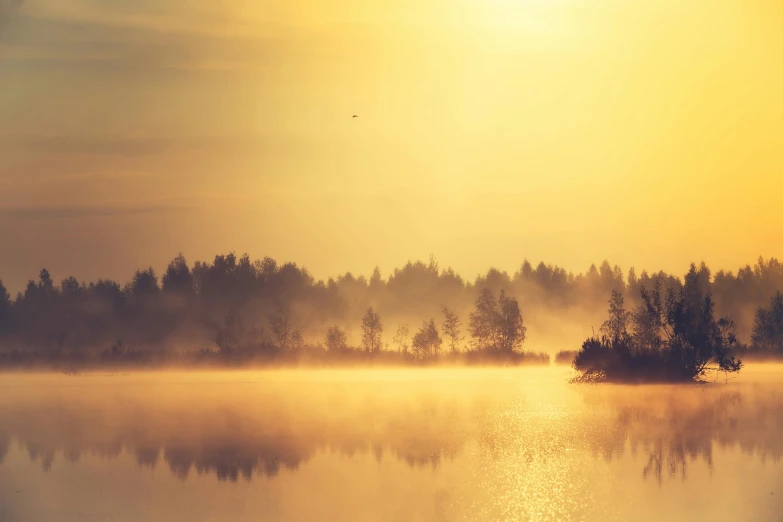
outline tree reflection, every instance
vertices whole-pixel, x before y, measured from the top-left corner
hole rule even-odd
[[[738,448],[752,458],[779,460],[783,452],[783,394],[775,387],[700,387],[696,386],[620,387],[581,387],[571,391],[572,403],[555,404],[505,385],[481,397],[444,388],[404,392],[376,384],[355,388],[334,384],[295,390],[284,388],[236,392],[182,394],[158,399],[140,390],[127,390],[100,398],[81,395],[82,390],[60,390],[56,398],[44,393],[0,400],[0,463],[7,456],[12,439],[47,472],[59,456],[75,464],[84,453],[111,459],[126,453],[134,457],[138,467],[154,469],[163,461],[173,475],[185,481],[192,473],[212,475],[223,481],[251,480],[255,476],[275,477],[283,470],[294,470],[320,452],[342,456],[373,455],[380,462],[388,455],[413,467],[437,467],[460,456],[469,445],[476,448],[481,459],[491,462],[506,458],[524,467],[538,459],[567,458],[570,451],[587,452],[608,461],[626,456],[639,459],[642,477],[661,481],[677,477],[686,479],[689,466],[697,460],[713,470],[715,448]]]

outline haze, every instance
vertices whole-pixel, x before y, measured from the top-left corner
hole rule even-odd
[[[755,365],[728,386],[573,386],[566,383],[564,369],[379,370],[165,373],[72,377],[52,375],[9,375],[0,382],[0,481],[0,520],[157,521],[272,520],[276,521],[367,520],[504,520],[689,521],[778,520],[781,510],[782,400],[779,365]]]
[[[16,7],[4,1],[0,33],[0,236],[3,242],[0,272],[8,288],[19,289],[44,265],[58,275],[125,280],[138,266],[163,266],[180,249],[190,259],[210,259],[217,252],[240,250],[296,261],[320,278],[347,271],[367,273],[377,264],[385,271],[433,253],[469,278],[491,264],[513,272],[525,256],[580,271],[606,257],[616,264],[679,273],[688,262],[704,260],[715,269],[733,269],[760,255],[781,256],[779,195],[783,189],[783,69],[783,11],[778,2],[655,1],[413,0],[382,2],[351,0],[197,2],[180,0],[101,2],[94,0],[27,1]]]

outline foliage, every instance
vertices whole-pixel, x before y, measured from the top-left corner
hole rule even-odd
[[[444,336],[449,339],[449,345],[451,353],[458,353],[460,344],[464,339],[461,334],[461,328],[462,324],[457,314],[445,306],[441,309],[444,315],[443,330]]]
[[[506,295],[505,291],[501,290],[499,300],[499,313],[496,317],[495,329],[497,330],[496,343],[496,349],[501,352],[506,353],[512,353],[521,347],[525,340],[527,328],[524,326],[520,308],[516,299]]]
[[[326,348],[329,352],[342,352],[346,351],[348,347],[347,342],[347,337],[344,331],[339,326],[333,326],[328,329],[325,342]]]
[[[409,345],[408,346],[409,334],[409,330],[408,326],[403,324],[404,325],[399,325],[393,340],[394,345],[396,346],[399,353],[408,353]]]
[[[371,306],[367,311],[362,322],[362,345],[367,352],[372,353],[376,353],[380,352],[382,345],[382,340],[383,326],[379,315]]]
[[[99,356],[120,339],[129,353],[162,353],[173,356],[184,349],[195,354],[222,349],[216,346],[218,334],[222,334],[221,344],[233,346],[231,329],[240,325],[226,326],[229,313],[241,317],[245,331],[256,331],[253,338],[242,342],[254,348],[250,352],[293,356],[305,349],[305,342],[324,341],[329,326],[338,324],[349,332],[358,332],[368,307],[381,318],[404,323],[443,314],[440,326],[447,352],[464,350],[466,336],[472,349],[486,354],[520,350],[528,334],[527,325],[541,333],[542,317],[603,321],[600,310],[612,292],[616,292],[619,308],[625,312],[626,331],[634,338],[629,348],[635,355],[669,349],[655,314],[651,314],[641,294],[658,288],[662,307],[670,290],[679,295],[685,280],[663,272],[652,273],[621,270],[605,262],[577,275],[557,266],[524,262],[514,274],[492,269],[469,281],[434,260],[409,262],[385,276],[375,269],[369,278],[348,273],[326,280],[315,280],[307,270],[293,263],[279,263],[269,257],[254,261],[247,255],[226,254],[189,264],[180,253],[159,274],[153,267],[136,271],[127,283],[103,279],[86,282],[67,276],[58,283],[48,270],[41,270],[35,279],[20,287],[0,284],[0,354],[19,353],[19,357],[58,360],[65,357]],[[713,276],[705,264],[693,269],[700,286],[714,297],[714,314],[737,319],[736,335],[752,343],[750,354],[783,355],[777,334],[780,315],[772,305],[776,291],[783,289],[783,265],[775,259],[760,260],[735,272],[718,272]],[[410,334],[387,336],[370,328],[373,354],[383,350],[386,340],[404,354],[410,348]],[[532,312],[522,323],[520,309]],[[281,314],[278,303],[285,303],[289,310]],[[444,314],[444,304],[453,317]],[[604,330],[602,335],[617,336]]]
[[[610,300],[609,317],[604,323],[601,328],[601,333],[612,339],[622,339],[628,335],[629,314],[625,308],[623,295],[619,292],[613,289]]]
[[[692,266],[680,291],[669,288],[664,299],[658,284],[651,293],[644,287],[640,288],[643,306],[634,313],[634,332],[627,334],[624,308],[620,299],[614,293],[610,302],[610,316],[602,338],[592,337],[586,340],[574,361],[574,367],[587,377],[603,376],[606,380],[687,381],[702,378],[709,371],[732,373],[740,371],[742,364],[732,354],[737,348],[733,322],[726,318],[715,319],[712,296],[699,272]]]
[[[414,337],[412,345],[414,354],[421,358],[424,358],[438,355],[443,342],[433,319],[429,321],[425,321]]]
[[[274,313],[268,317],[272,343],[279,352],[285,352],[297,349],[302,346],[303,340],[301,330],[294,325],[291,307],[287,305],[278,304]]]
[[[564,364],[571,365],[579,352],[575,350],[563,350],[556,353],[554,362],[557,364]]]
[[[783,294],[777,292],[770,300],[769,308],[759,307],[756,312],[752,338],[752,348],[758,352],[783,354]]]
[[[470,316],[470,332],[473,338],[473,347],[479,351],[489,351],[505,353],[511,353],[520,348],[526,337],[526,331],[517,299],[507,295],[503,289],[500,293],[499,303],[495,301],[493,293],[486,287],[481,293],[475,304],[475,310]]]

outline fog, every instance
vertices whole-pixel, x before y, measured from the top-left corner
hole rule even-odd
[[[344,334],[345,349],[362,349],[363,320],[369,307],[378,312],[379,351],[390,352],[408,350],[419,327],[431,319],[443,335],[444,306],[457,314],[460,326],[454,349],[463,353],[477,346],[469,324],[480,294],[488,288],[495,298],[502,292],[517,302],[520,312],[520,350],[553,353],[562,350],[577,350],[586,337],[599,329],[606,317],[607,303],[613,291],[623,294],[630,308],[639,304],[641,288],[682,289],[682,278],[665,273],[629,272],[605,262],[578,275],[541,262],[536,268],[526,261],[514,275],[492,269],[470,282],[433,259],[428,262],[412,262],[384,276],[377,268],[370,277],[347,274],[317,282],[306,269],[291,263],[281,265],[269,258],[256,261],[231,254],[216,256],[213,262],[189,264],[181,255],[173,260],[159,278],[154,267],[139,271],[124,285],[107,279],[85,283],[68,276],[59,285],[46,269],[13,299],[0,282],[0,353],[51,358],[85,358],[106,352],[110,355],[165,358],[184,353],[215,352],[224,348],[218,340],[222,337],[231,352],[301,355],[327,351],[327,329],[338,326]],[[706,265],[691,265],[693,276],[714,299],[717,314],[735,320],[739,341],[750,344],[757,311],[768,304],[776,289],[783,288],[783,265],[775,259],[761,259],[752,267],[713,274]],[[396,337],[402,325],[409,332],[402,343]]]
[[[656,520],[672,509],[677,520],[685,520],[683,506],[730,481],[739,468],[755,471],[733,487],[732,495],[703,507],[705,514],[736,516],[745,508],[755,521],[782,507],[780,481],[764,482],[781,475],[783,412],[783,365],[754,364],[730,384],[675,386],[570,385],[566,368],[468,369],[284,370],[220,372],[171,372],[65,375],[57,374],[7,374],[0,385],[0,478],[7,485],[0,494],[0,505],[13,520],[43,520],[56,512],[58,520],[99,520],[114,516],[150,520],[211,520],[226,508],[240,520],[264,515],[269,520],[322,520],[324,516],[355,520],[425,520],[439,512],[442,520],[469,520],[479,516],[548,520],[567,518]],[[362,502],[356,495],[368,495],[366,508],[347,509],[348,502]],[[640,499],[653,494],[666,501],[656,507]],[[39,491],[35,508],[22,500]],[[218,484],[235,484],[236,490],[225,490]],[[94,498],[94,502],[78,506],[79,499]],[[750,509],[741,499],[756,498]],[[127,499],[106,504],[102,498]],[[200,505],[197,514],[184,506]],[[606,474],[609,482],[593,481]],[[545,504],[549,510],[533,516]]]

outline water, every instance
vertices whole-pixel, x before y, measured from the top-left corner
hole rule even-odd
[[[4,375],[0,377],[0,522],[83,521],[481,521],[486,520],[783,521],[783,365],[749,367],[738,380],[706,386],[592,386],[567,384],[568,370],[562,368],[403,370],[292,371],[224,373],[160,373],[116,375]]]

